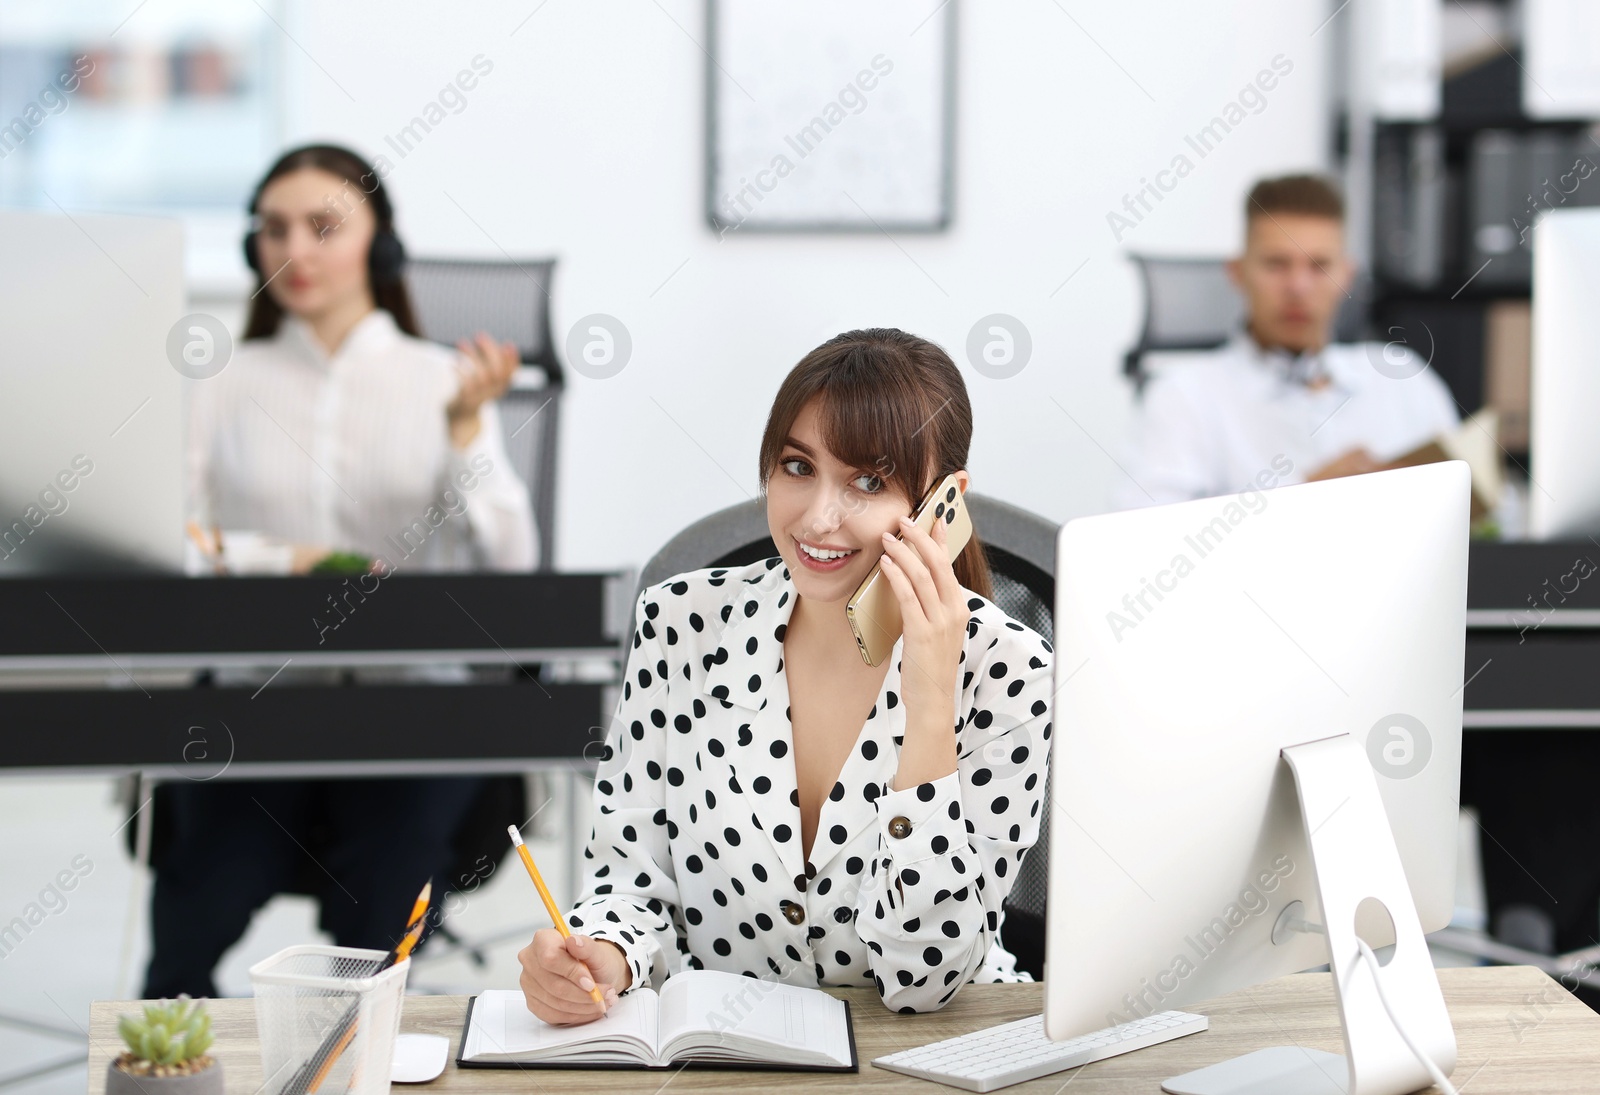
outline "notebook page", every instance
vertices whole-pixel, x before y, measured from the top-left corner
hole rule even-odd
[[[692,970],[670,976],[661,992],[661,1055],[668,1059],[678,1053],[705,1056],[749,1055],[770,1046],[769,1055],[785,1062],[849,1064],[848,1021],[843,1003],[820,990],[711,970]]]
[[[528,1011],[523,994],[516,990],[488,990],[477,996],[465,1059],[500,1060],[520,1059],[533,1060],[565,1055],[559,1051],[569,1047],[573,1053],[624,1049],[630,1056],[653,1062],[657,1028],[657,995],[646,987],[623,995],[605,1016],[590,1023],[568,1026],[547,1024]]]

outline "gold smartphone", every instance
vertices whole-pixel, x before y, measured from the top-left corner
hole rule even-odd
[[[892,585],[881,573],[881,559],[859,586],[847,603],[846,612],[861,655],[868,665],[876,667],[889,655],[903,631],[903,621]],[[972,527],[956,477],[953,473],[935,485],[920,503],[913,518],[915,524],[930,535],[935,522],[941,520],[946,524],[949,559],[953,562],[971,538]]]

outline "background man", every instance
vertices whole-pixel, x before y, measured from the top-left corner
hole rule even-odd
[[[1153,373],[1137,409],[1124,482],[1115,491],[1116,509],[1235,493],[1287,458],[1294,469],[1280,483],[1300,482],[1371,471],[1458,425],[1456,406],[1445,384],[1404,343],[1329,344],[1338,310],[1348,297],[1355,270],[1344,248],[1343,200],[1330,183],[1315,176],[1297,175],[1258,182],[1246,200],[1246,240],[1243,254],[1228,263],[1228,274],[1246,300],[1244,323],[1221,349],[1188,355]]]

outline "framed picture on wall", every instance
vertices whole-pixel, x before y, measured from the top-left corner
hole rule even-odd
[[[774,5],[768,0],[707,0],[707,212],[711,226],[723,237],[741,232],[800,231],[942,231],[951,220],[956,1],[924,0],[811,0],[803,5]]]

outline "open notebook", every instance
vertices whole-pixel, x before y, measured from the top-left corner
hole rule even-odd
[[[606,1016],[590,1023],[570,1027],[546,1024],[528,1011],[521,991],[491,990],[474,997],[469,1008],[457,1063],[462,1067],[562,1067],[663,1068],[686,1064],[748,1069],[859,1071],[848,1004],[821,991],[712,970],[689,970],[670,976],[659,993],[644,987],[624,994]]]

